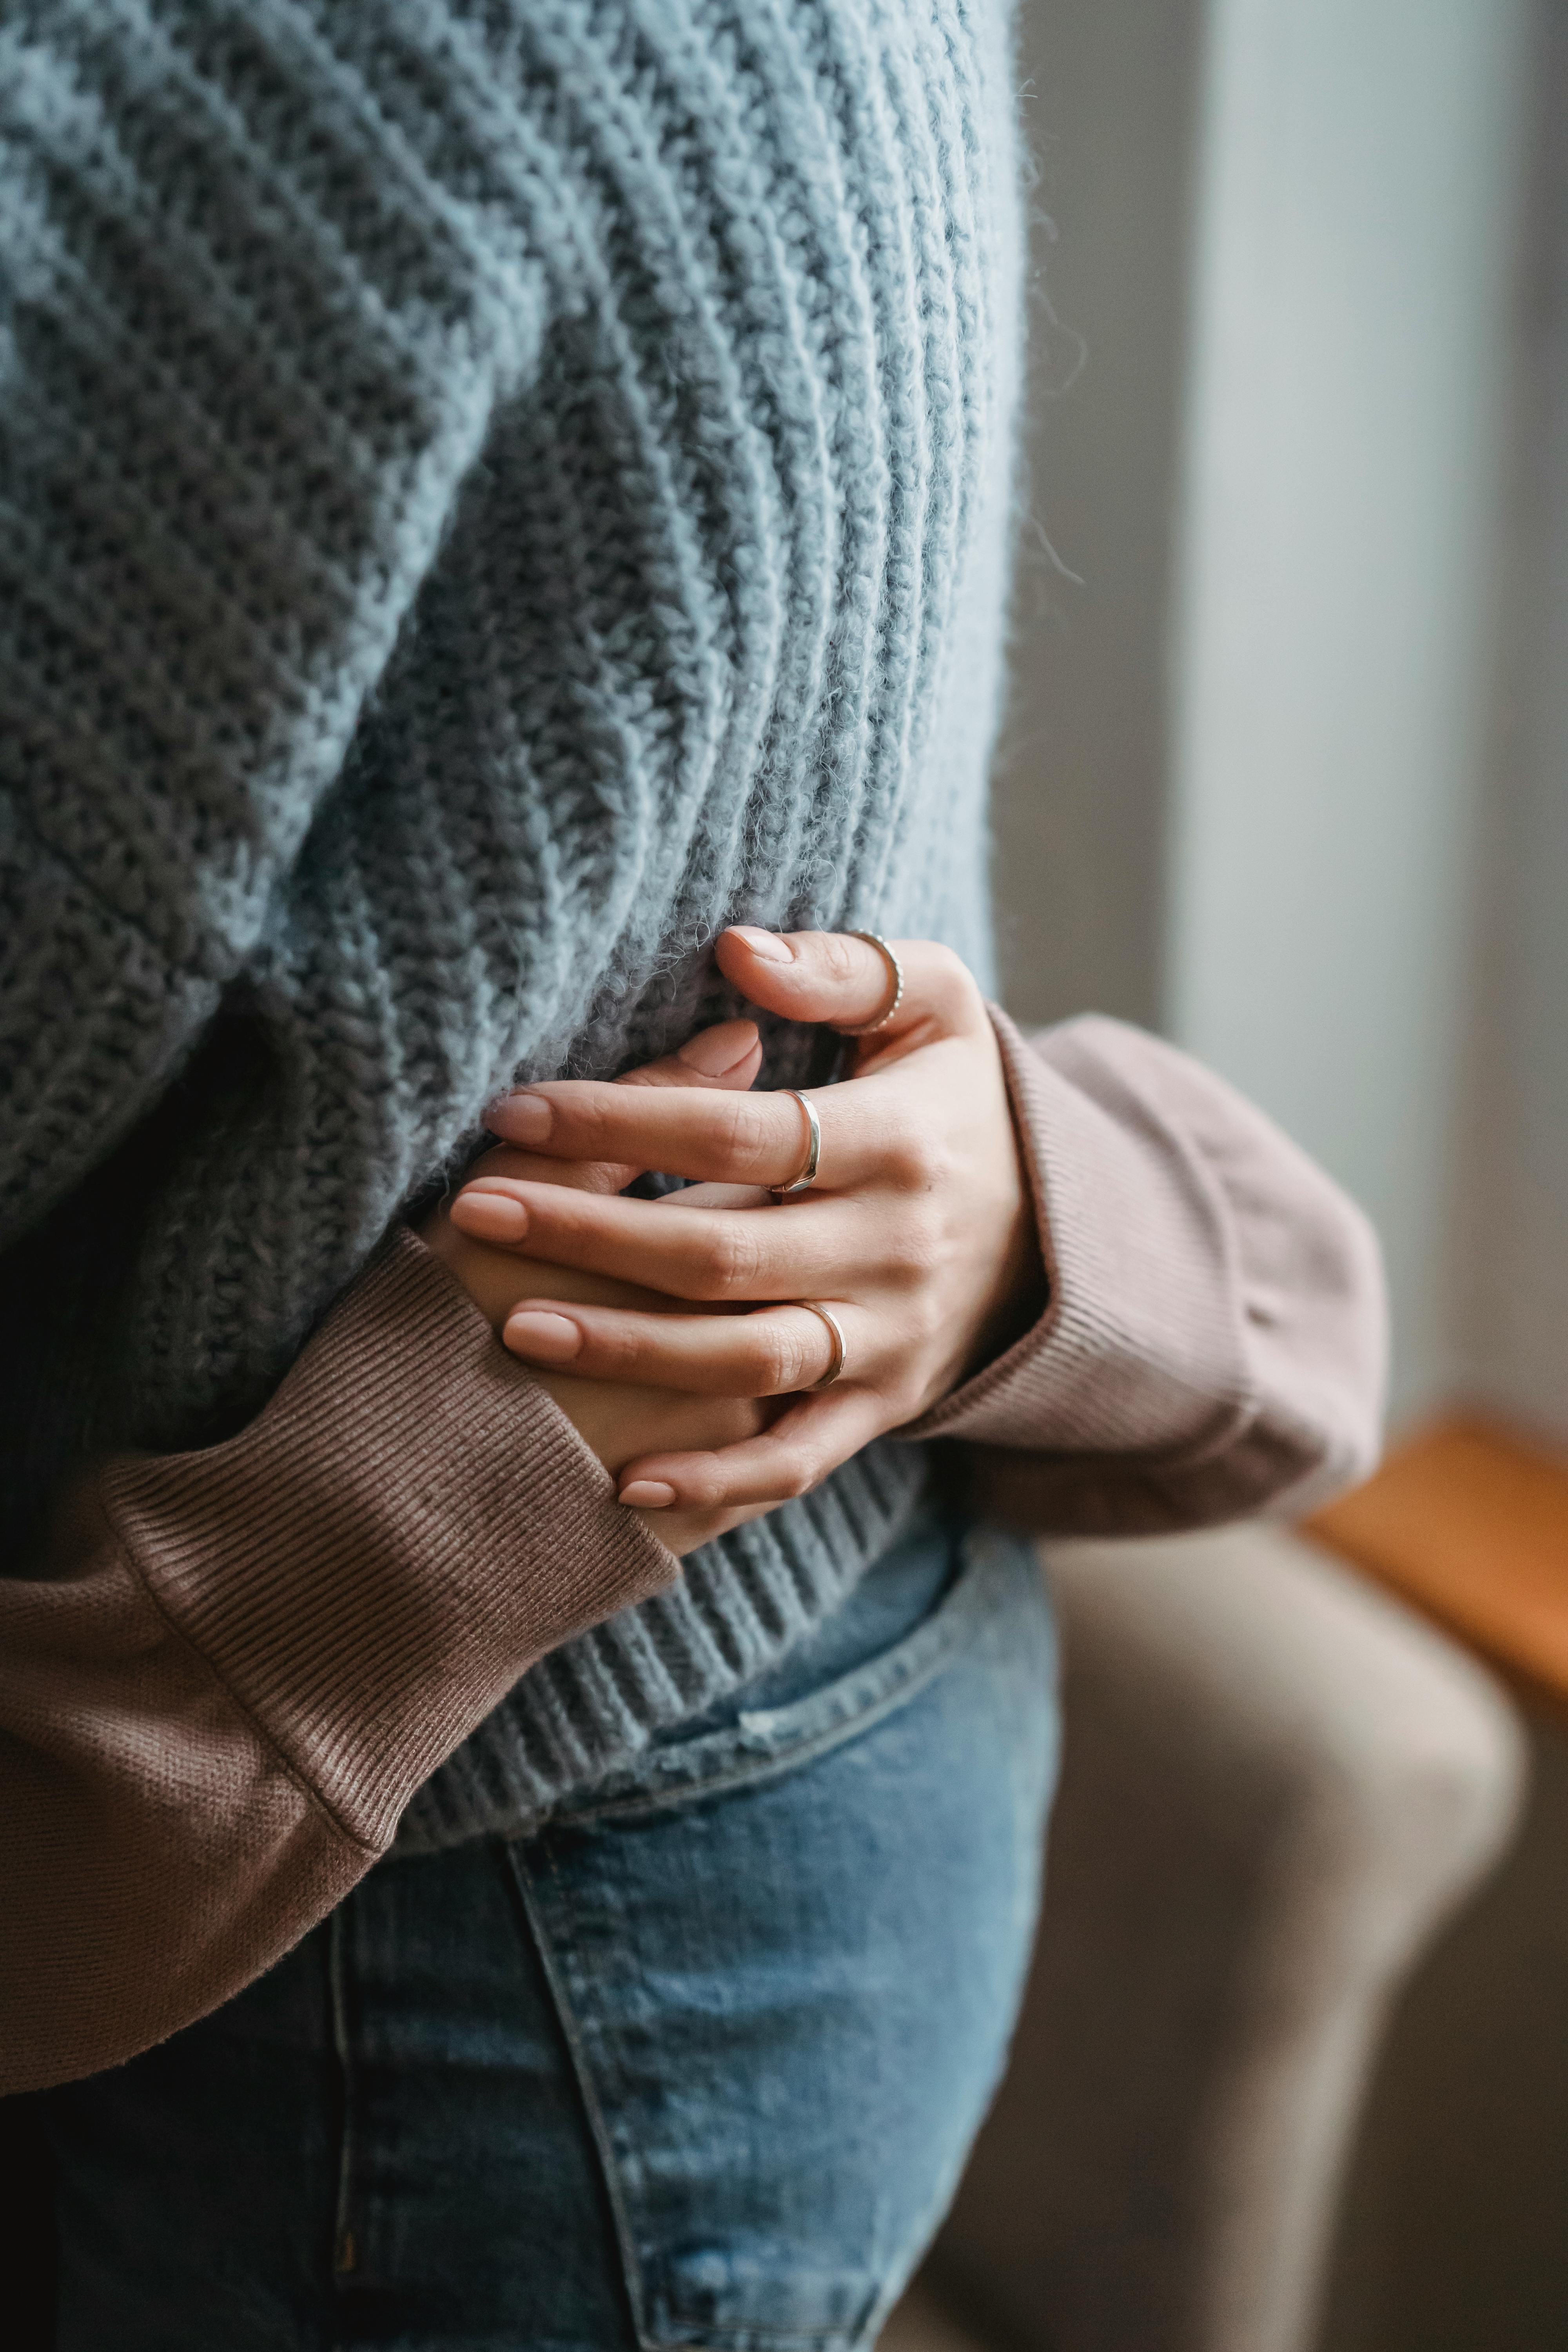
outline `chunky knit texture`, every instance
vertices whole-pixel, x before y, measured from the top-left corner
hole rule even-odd
[[[614,1075],[728,1009],[708,951],[723,923],[868,928],[946,939],[987,975],[983,785],[995,709],[1017,335],[1016,171],[1005,13],[988,0],[17,0],[0,26],[0,1479],[16,1546],[89,1453],[205,1443],[245,1423],[395,1215],[472,1150],[484,1101],[511,1076]],[[407,1835],[431,1843],[521,1822],[761,1666],[818,1620],[893,1535],[922,1477],[919,1448],[885,1446],[691,1562],[682,1584],[546,1659],[416,1800]],[[767,1082],[799,1078],[811,1040],[775,1033]]]

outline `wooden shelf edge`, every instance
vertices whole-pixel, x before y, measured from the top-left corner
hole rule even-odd
[[[1373,1479],[1306,1520],[1300,1531],[1397,1594],[1528,1690],[1568,1706],[1568,1460],[1484,1417],[1458,1412],[1418,1430],[1394,1447]]]

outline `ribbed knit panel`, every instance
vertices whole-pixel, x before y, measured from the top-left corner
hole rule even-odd
[[[397,1834],[397,1851],[426,1851],[489,1831],[517,1833],[535,1827],[567,1791],[597,1780],[637,1755],[656,1731],[677,1725],[764,1670],[837,1605],[869,1564],[889,1548],[914,1509],[926,1475],[922,1448],[883,1442],[867,1449],[812,1496],[773,1513],[689,1559],[681,1581],[653,1600],[619,1613],[544,1659],[413,1800]]]
[[[549,1653],[569,1631],[671,1585],[675,1565],[634,1515],[616,1507],[608,1479],[564,1416],[501,1349],[467,1297],[411,1234],[400,1234],[353,1291],[262,1414],[237,1439],[182,1456],[128,1457],[110,1465],[100,1484],[112,1525],[160,1605],[342,1827],[372,1846],[390,1838],[405,1798],[504,1693],[521,1662]]]
[[[1006,9],[992,0],[25,0],[0,23],[0,194],[9,224],[0,307],[0,1507],[20,1542],[78,1460],[128,1443],[159,1452],[222,1438],[257,1411],[398,1211],[472,1152],[485,1101],[512,1076],[617,1074],[731,1009],[709,952],[723,924],[875,929],[944,939],[990,978],[983,797],[997,694],[1016,361],[1019,245]],[[419,1804],[425,1834],[518,1820],[774,1655],[832,1603],[897,1528],[920,1458],[884,1449],[690,1567],[681,1591],[547,1661]],[[773,1028],[764,1083],[798,1079],[814,1040]]]

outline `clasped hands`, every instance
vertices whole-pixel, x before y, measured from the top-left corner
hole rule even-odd
[[[822,1135],[817,1177],[810,1191],[776,1202],[806,1159],[807,1121],[795,1095],[749,1092],[762,1058],[754,1024],[734,1021],[700,1034],[677,1054],[613,1084],[569,1080],[521,1088],[490,1108],[486,1123],[502,1139],[422,1230],[516,1354],[531,1367],[616,1478],[618,1498],[679,1554],[810,1487],[875,1436],[914,1420],[1018,1337],[1039,1311],[1045,1291],[1037,1232],[994,1031],[974,982],[958,958],[932,942],[898,942],[905,992],[893,1020],[858,1041],[850,1076],[811,1094]],[[890,996],[888,961],[871,943],[843,934],[776,935],[741,926],[718,941],[720,968],[748,1002],[795,1020],[853,1030],[877,1019]],[[622,1197],[623,1188],[647,1168],[697,1181],[658,1202]],[[830,1325],[797,1301],[825,1305],[844,1336],[843,1377],[816,1392],[836,1355]]]

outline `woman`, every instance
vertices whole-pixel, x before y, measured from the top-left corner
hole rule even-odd
[[[1017,348],[1018,177],[1002,12],[885,0],[532,0],[530,5],[37,3],[0,33],[7,304],[5,362],[4,1229],[5,1568],[0,1589],[0,2085],[35,2092],[56,2170],[62,2346],[856,2344],[868,2339],[935,2221],[997,2068],[1026,1952],[1054,1748],[1048,1619],[1028,1552],[935,1502],[928,1436],[982,1442],[1027,1459],[1041,1524],[1065,1531],[1193,1524],[1324,1493],[1370,1461],[1382,1366],[1376,1256],[1356,1213],[1260,1118],[1178,1054],[1110,1023],[1076,1023],[1030,1045],[988,1010],[983,784],[997,698]]]

